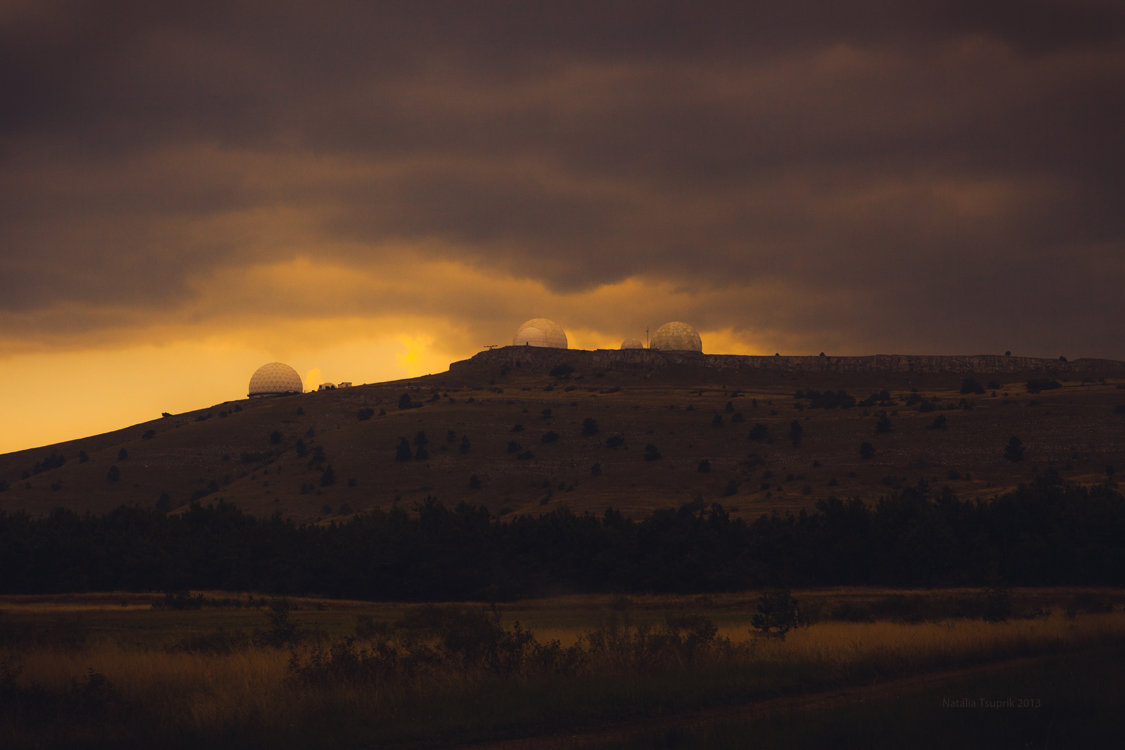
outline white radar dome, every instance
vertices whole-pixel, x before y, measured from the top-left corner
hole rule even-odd
[[[551,320],[543,318],[536,318],[527,321],[518,328],[513,340],[513,346],[533,346],[566,349],[568,345],[567,337],[561,326]]]
[[[632,337],[634,338],[628,338],[623,341],[620,346],[620,350],[633,349],[643,349],[644,347],[643,342],[638,338]]]
[[[652,338],[650,345],[651,349],[675,351],[689,351],[702,352],[702,344],[700,334],[689,324],[677,321],[673,321],[665,324],[658,328]]]
[[[303,392],[303,384],[298,372],[288,365],[280,362],[272,362],[259,367],[251,377],[249,385],[249,396],[254,397]]]

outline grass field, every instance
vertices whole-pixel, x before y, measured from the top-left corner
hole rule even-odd
[[[158,742],[166,746],[210,745],[300,747],[311,744],[431,746],[542,734],[758,701],[1024,657],[1056,656],[1064,662],[1090,652],[1120,656],[1125,638],[1124,593],[1113,589],[1039,589],[1010,591],[1011,618],[995,622],[961,615],[988,592],[848,589],[796,592],[806,623],[781,638],[762,637],[750,626],[759,592],[702,597],[571,597],[506,604],[500,607],[411,605],[305,599],[280,604],[256,597],[205,592],[200,608],[166,608],[164,595],[117,594],[0,598],[0,732],[16,747],[112,746],[124,742]],[[748,735],[788,737],[784,716],[767,721],[648,738],[717,747]],[[826,733],[839,719],[827,710],[822,721]]]

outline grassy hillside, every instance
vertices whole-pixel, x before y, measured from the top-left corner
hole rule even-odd
[[[615,507],[632,516],[702,498],[746,515],[808,507],[829,496],[873,499],[920,480],[952,487],[962,497],[989,497],[1050,470],[1079,483],[1105,482],[1108,471],[1125,468],[1125,378],[1054,379],[1035,372],[969,375],[952,372],[798,372],[672,367],[653,369],[495,367],[471,362],[448,373],[411,380],[280,398],[234,401],[89,438],[0,456],[0,509],[42,514],[57,506],[98,513],[123,504],[178,509],[193,499],[232,501],[248,512],[316,521],[398,503],[408,507],[431,496],[450,506],[464,500],[499,513],[534,513],[564,504],[578,512]],[[1007,460],[1004,451],[1013,435],[1023,448],[1022,461]],[[858,403],[849,407],[816,394],[844,391]],[[961,393],[967,377],[978,382],[984,393]],[[1029,393],[1029,379],[1060,387]],[[411,458],[397,461],[402,438]],[[872,446],[870,458],[860,456],[864,442]],[[798,442],[792,440],[794,423],[800,425]],[[426,436],[420,459],[418,435]]]

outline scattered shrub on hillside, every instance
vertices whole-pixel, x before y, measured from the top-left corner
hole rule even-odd
[[[938,415],[927,427],[928,430],[945,430],[947,427],[947,420],[945,415]]]
[[[1016,436],[1011,436],[1004,450],[1003,455],[1006,460],[1013,462],[1018,462],[1023,460],[1024,456],[1024,448],[1020,439]]]
[[[38,474],[56,468],[60,467],[66,462],[66,458],[59,454],[52,452],[49,456],[34,464],[30,472],[31,475]]]
[[[416,435],[414,439],[415,450],[414,455],[415,460],[420,461],[428,459],[428,439],[424,431],[419,431]]]
[[[751,428],[748,435],[748,439],[752,441],[765,442],[772,442],[770,436],[768,427],[764,424],[760,423],[755,423]]]
[[[1034,379],[1026,381],[1026,389],[1028,393],[1035,394],[1039,393],[1045,390],[1051,390],[1061,388],[1061,383],[1052,379]]]
[[[592,436],[598,434],[599,428],[597,421],[592,418],[585,418],[583,422],[581,434],[584,436]]]
[[[645,445],[644,460],[651,461],[662,459],[662,455],[655,445],[651,444]]]
[[[459,447],[459,453],[463,454],[467,454],[471,449],[471,444],[467,435],[462,435],[461,441]]]
[[[147,429],[142,435],[142,439],[149,440],[153,439],[155,435],[155,430],[151,429]]]
[[[374,409],[369,407],[365,407],[360,409],[356,411],[357,420],[361,421],[365,421],[370,419],[375,415]]]
[[[609,436],[606,441],[607,448],[614,449],[624,444],[625,440],[623,435],[619,433],[616,433]]]
[[[525,429],[523,425],[518,423],[514,424],[510,431],[514,433],[522,432]]]
[[[515,456],[519,460],[529,460],[533,458],[534,454],[530,451],[524,451]]]
[[[804,429],[799,421],[793,420],[790,425],[789,438],[794,448],[799,447],[803,438]]]
[[[859,450],[860,458],[866,460],[872,458],[874,454],[874,446],[869,442],[865,441],[861,443]]]
[[[962,394],[983,394],[985,391],[983,387],[975,377],[966,377],[961,381],[960,392]]]
[[[115,482],[119,481],[120,477],[120,473],[119,469],[116,465],[112,465],[109,469],[107,473],[107,480],[111,482]]]
[[[522,448],[521,444],[516,441],[510,440],[507,445],[507,453],[516,453],[523,449]]]
[[[891,432],[893,428],[890,420],[887,414],[884,411],[880,416],[876,424],[876,433],[885,434]]]
[[[728,497],[737,494],[739,488],[739,484],[737,480],[731,478],[728,482],[723,492],[723,496]]]
[[[574,367],[572,365],[565,363],[554,366],[549,372],[550,377],[565,378],[571,375],[574,371]]]
[[[548,431],[541,436],[541,442],[545,444],[553,443],[558,441],[559,437],[558,433],[552,431]]]
[[[809,407],[829,409],[840,408],[850,408],[856,405],[856,399],[842,390],[819,392],[810,390],[806,391],[796,391],[795,399],[809,399]]]
[[[405,410],[415,408],[419,408],[424,405],[420,402],[414,402],[409,393],[403,393],[398,400],[398,408],[401,410]]]
[[[600,463],[594,463],[591,467],[590,472],[592,476],[599,476],[601,473],[601,467]]]
[[[306,445],[302,439],[298,439],[294,446],[296,453],[299,458],[303,458],[308,454],[308,449]]]
[[[330,463],[323,469],[320,481],[320,486],[325,487],[335,484],[335,473]]]
[[[469,488],[473,490],[479,490],[482,486],[480,478],[475,474],[470,476],[469,481]]]
[[[724,419],[720,413],[714,413],[712,421],[712,426],[716,428],[720,428],[724,426]]]
[[[700,473],[709,473],[711,470],[711,465],[709,460],[705,459],[699,462],[697,470]]]
[[[893,406],[896,402],[892,399],[888,390],[884,389],[879,392],[872,394],[867,398],[859,402],[857,406],[863,407],[880,406]],[[913,397],[917,397],[917,394],[912,394]],[[912,402],[908,399],[908,405]]]
[[[127,460],[129,458],[129,454],[126,448],[122,447],[119,451],[118,456],[119,461]]]
[[[396,460],[401,462],[410,461],[413,456],[410,444],[407,438],[399,436],[396,448]]]
[[[282,433],[276,430],[269,435],[269,442],[274,445],[277,445],[281,443],[283,438]]]

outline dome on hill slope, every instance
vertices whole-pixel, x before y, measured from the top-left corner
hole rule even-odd
[[[513,346],[533,346],[566,349],[568,345],[567,337],[561,326],[551,320],[543,318],[535,318],[525,322],[518,328],[513,340]]]
[[[624,340],[620,345],[620,349],[624,350],[629,349],[644,349],[644,344],[640,339],[633,337]]]
[[[259,367],[251,377],[249,385],[249,397],[255,397],[286,394],[303,392],[303,384],[298,372],[288,365],[280,362],[272,362]]]
[[[654,333],[650,345],[651,349],[674,351],[689,351],[702,352],[702,344],[700,334],[690,325],[676,320],[663,325]]]

